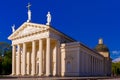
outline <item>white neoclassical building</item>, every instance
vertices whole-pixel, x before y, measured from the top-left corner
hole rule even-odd
[[[46,25],[42,24],[38,24],[34,23],[31,22],[31,16],[30,5],[28,5],[28,18],[27,22],[23,23],[16,31],[13,26],[13,33],[7,38],[12,41],[12,75],[21,75],[26,76],[24,75],[35,76],[35,75],[42,76],[102,76],[111,75],[111,59],[109,53],[109,49],[103,44],[103,40],[101,39],[99,39],[99,43],[98,44],[95,48],[94,50],[75,40],[61,32],[50,26],[51,21],[51,17],[50,12],[48,12],[47,17],[47,21]]]

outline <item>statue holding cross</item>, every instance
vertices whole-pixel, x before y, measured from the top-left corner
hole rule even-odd
[[[30,9],[31,4],[29,3],[28,2],[28,6],[26,6],[28,9],[29,11]]]
[[[29,3],[28,2],[28,6],[26,6],[28,9],[28,18],[27,22],[30,22],[31,20],[31,12],[30,8],[31,4]]]

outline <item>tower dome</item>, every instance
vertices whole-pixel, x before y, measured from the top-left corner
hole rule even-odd
[[[95,48],[96,51],[101,52],[109,52],[109,50],[107,46],[103,44],[103,39],[101,37],[98,42],[98,44]]]

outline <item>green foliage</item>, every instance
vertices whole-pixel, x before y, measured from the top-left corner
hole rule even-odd
[[[0,75],[11,74],[12,66],[12,52],[11,47],[8,43],[2,42],[0,42],[0,54],[2,53],[4,56],[0,55],[0,71]]]
[[[117,76],[120,75],[120,62],[116,62],[118,63],[112,63],[112,72],[113,76]]]
[[[2,72],[2,56],[0,56],[0,75]]]
[[[7,51],[5,54],[4,59],[3,57],[2,65],[3,69],[2,70],[2,74],[10,74],[11,73],[12,63],[12,55],[11,57],[12,53],[11,55],[12,52],[11,51]]]
[[[7,51],[11,49],[11,48],[10,44],[9,44],[5,42],[0,42],[0,56],[4,55],[5,51]]]

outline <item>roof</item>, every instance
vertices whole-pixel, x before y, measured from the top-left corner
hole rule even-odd
[[[30,34],[39,32],[45,30],[43,31],[50,29],[48,30],[52,30],[56,32],[60,35],[63,36],[71,41],[77,41],[75,40],[62,32],[54,28],[54,27],[42,24],[33,23],[29,22],[26,22],[24,23],[14,32],[7,38],[10,40],[12,40],[23,36],[30,35]],[[32,31],[27,31],[30,30]]]

